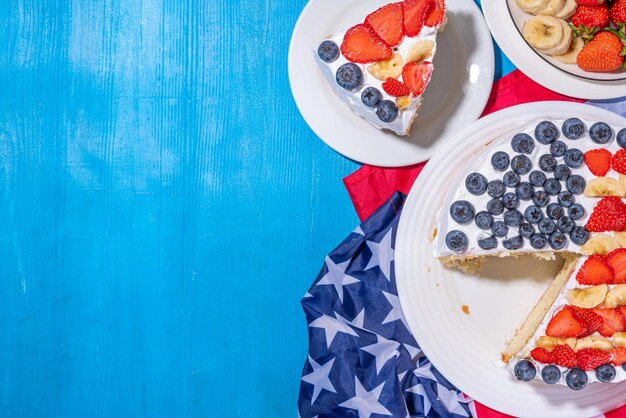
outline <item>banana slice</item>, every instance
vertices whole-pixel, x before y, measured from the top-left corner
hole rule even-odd
[[[554,16],[562,10],[565,2],[565,0],[549,0],[548,5],[537,13],[539,15],[545,15]]]
[[[614,237],[622,248],[626,247],[626,232],[614,232]]]
[[[619,284],[614,286],[611,290],[609,290],[604,301],[605,307],[610,308],[614,308],[626,305],[626,284]]]
[[[566,296],[569,303],[574,306],[588,309],[596,307],[602,303],[607,295],[609,285],[603,284],[585,288],[576,288],[569,291]]]
[[[590,237],[589,239],[580,249],[581,254],[586,255],[606,255],[618,248],[620,248],[618,241],[613,237],[603,234],[598,234]]]
[[[626,347],[626,332],[617,332],[612,335],[613,343],[616,347]]]
[[[413,94],[412,93],[408,96],[404,96],[398,97],[396,99],[396,104],[400,110],[406,108],[410,105],[413,98]]]
[[[607,338],[597,335],[591,335],[577,340],[574,350],[578,351],[584,348],[591,348],[598,349],[604,351],[610,351],[614,348],[612,342]]]
[[[395,53],[392,57],[387,60],[377,62],[369,66],[367,69],[370,74],[379,80],[384,81],[388,78],[397,78],[401,75],[403,66],[404,65],[402,57],[399,53]]]
[[[626,188],[626,175],[620,174],[619,177],[620,184],[621,182]]]
[[[573,31],[569,26],[567,22],[561,19],[557,19],[562,27],[563,33],[563,37],[561,42],[556,46],[552,48],[546,49],[538,49],[542,52],[549,55],[560,55],[568,51],[572,41],[573,35]]]
[[[626,187],[616,179],[608,177],[597,177],[589,180],[585,188],[584,193],[585,197],[599,197],[612,196],[623,197],[626,193]]]
[[[555,346],[567,344],[574,350],[576,343],[576,338],[571,338],[563,339],[555,337],[544,336],[540,336],[535,342],[535,346],[543,348],[549,351],[551,351]]]
[[[543,50],[548,50],[557,47],[562,42],[564,35],[563,27],[559,19],[549,16],[536,16],[526,21],[524,25],[522,31],[524,37],[532,47]]]
[[[566,20],[573,16],[578,6],[578,3],[574,0],[565,0],[563,7],[559,12],[555,14],[555,17]]]
[[[407,55],[407,62],[422,61],[432,56],[433,50],[435,45],[434,42],[427,40],[422,41],[418,42],[412,47]]]
[[[518,7],[525,12],[535,14],[541,10],[545,9],[548,6],[549,0],[516,0]]]
[[[568,50],[564,54],[558,55],[554,55],[553,58],[562,63],[567,64],[575,64],[577,56],[584,46],[584,42],[582,38],[576,36],[572,36],[572,41]]]

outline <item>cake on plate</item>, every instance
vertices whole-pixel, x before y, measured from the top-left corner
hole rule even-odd
[[[405,0],[385,5],[372,12],[349,29],[330,35],[319,43],[314,52],[315,57],[324,76],[338,97],[342,100],[357,114],[377,128],[390,130],[399,135],[408,135],[422,105],[423,95],[430,80],[434,68],[432,62],[437,49],[437,32],[443,28],[446,19],[444,0]]]
[[[626,129],[598,121],[586,121],[574,117],[566,119],[550,119],[538,120],[521,129],[514,130],[484,146],[452,182],[437,216],[437,225],[433,241],[433,253],[444,265],[470,273],[477,271],[487,256],[512,257],[527,253],[539,259],[550,260],[560,257],[564,260],[563,267],[501,354],[502,363],[521,380],[541,379],[548,384],[562,384],[576,390],[582,389],[589,381],[616,382],[626,380],[626,261],[626,204],[622,200],[626,195]]]

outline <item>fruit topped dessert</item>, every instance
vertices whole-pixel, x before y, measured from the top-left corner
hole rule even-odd
[[[316,47],[315,56],[323,74],[335,92],[354,112],[379,129],[388,129],[399,135],[408,135],[420,109],[425,91],[433,71],[433,61],[437,45],[437,33],[443,26],[445,19],[445,0],[405,0],[385,5],[366,16],[363,20],[345,31],[330,35]]]

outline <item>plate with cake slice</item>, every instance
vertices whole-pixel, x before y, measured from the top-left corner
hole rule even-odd
[[[308,125],[325,143],[338,152],[358,162],[381,166],[406,166],[424,161],[431,157],[443,139],[475,120],[481,115],[490,93],[494,74],[494,55],[491,37],[480,10],[472,0],[407,0],[396,2],[376,0],[310,0],[303,10],[294,29],[289,50],[289,79],[295,102]]]
[[[626,150],[626,118],[590,105],[561,102],[541,102],[511,107],[478,120],[452,138],[430,160],[412,188],[401,216],[396,243],[395,266],[401,304],[410,328],[421,347],[438,370],[467,395],[492,408],[514,416],[552,417],[595,416],[625,404],[626,376]]]

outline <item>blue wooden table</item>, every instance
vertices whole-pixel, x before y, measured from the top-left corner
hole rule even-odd
[[[306,354],[307,330],[299,301],[321,267],[325,255],[357,224],[357,218],[340,179],[359,167],[318,141],[299,114],[290,93],[287,74],[287,52],[291,31],[306,0],[285,3],[271,1],[191,0],[6,0],[0,10],[0,350],[0,417],[232,417],[295,417],[300,374]],[[498,52],[498,76],[514,67]]]

